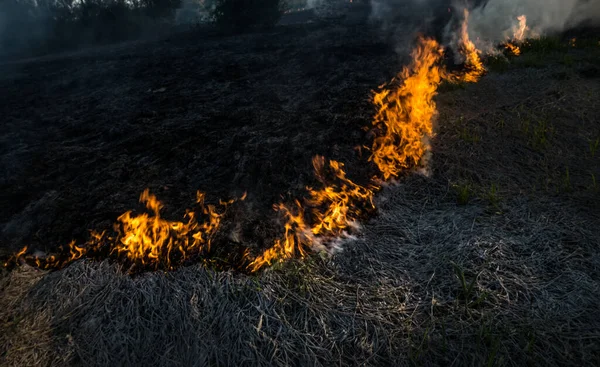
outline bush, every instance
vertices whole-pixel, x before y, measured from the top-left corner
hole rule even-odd
[[[243,31],[254,28],[271,28],[278,22],[282,14],[283,5],[281,0],[216,0],[215,7],[213,13],[217,25],[225,29],[235,31]]]

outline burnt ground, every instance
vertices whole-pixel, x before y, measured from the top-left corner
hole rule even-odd
[[[352,172],[359,158],[353,148],[367,141],[362,127],[369,125],[373,109],[369,101],[371,90],[388,79],[399,67],[400,63],[392,48],[381,41],[375,29],[331,25],[281,27],[273,32],[232,37],[204,37],[200,34],[182,34],[161,42],[139,43],[3,65],[4,72],[1,82],[3,127],[1,156],[3,169],[0,193],[1,243],[13,250],[25,243],[43,250],[77,239],[85,239],[88,229],[109,229],[119,214],[130,209],[139,209],[138,196],[147,187],[166,204],[165,217],[178,220],[194,202],[196,190],[207,192],[209,202],[240,196],[246,191],[253,216],[262,223],[274,215],[272,205],[282,200],[302,196],[305,186],[314,184],[310,159],[317,154],[345,162]],[[262,233],[248,233],[247,240],[258,241],[270,235]]]
[[[146,273],[132,279],[118,263],[81,260],[60,271],[46,272],[25,266],[0,274],[0,362],[9,365],[335,365],[598,365],[600,353],[600,324],[596,315],[600,299],[600,187],[600,122],[597,115],[600,90],[600,47],[598,33],[590,33],[570,47],[567,39],[542,39],[525,48],[521,57],[487,59],[490,72],[476,85],[443,85],[437,98],[439,112],[429,178],[411,173],[377,195],[378,215],[366,223],[358,238],[345,244],[341,253],[289,262],[256,275],[212,271],[195,264],[170,273]],[[322,23],[280,27],[271,32],[225,37],[186,33],[161,42],[141,42],[4,64],[0,84],[3,117],[1,215],[3,248],[11,251],[27,243],[44,250],[86,235],[87,229],[109,228],[122,211],[138,208],[138,194],[147,186],[166,204],[165,217],[179,219],[199,188],[212,200],[249,193],[248,206],[239,214],[248,229],[245,240],[250,242],[275,236],[273,203],[302,195],[305,186],[314,183],[309,162],[315,153],[345,162],[352,177],[369,177],[370,168],[353,148],[369,140],[364,130],[373,114],[369,91],[392,77],[406,61],[375,27]]]

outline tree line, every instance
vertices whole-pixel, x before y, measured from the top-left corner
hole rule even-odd
[[[163,31],[167,31],[174,26],[177,10],[182,8],[182,0],[1,0],[0,5],[0,53],[26,52],[39,54],[86,45],[94,45],[136,39]],[[251,29],[272,27],[277,23],[286,5],[283,0],[184,0],[188,3],[193,2],[197,11],[208,15],[208,20],[220,29],[230,32],[239,32]]]

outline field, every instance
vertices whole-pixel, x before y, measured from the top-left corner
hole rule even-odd
[[[43,271],[25,264],[0,274],[0,365],[597,365],[600,361],[600,272],[600,123],[597,111],[600,93],[600,40],[597,32],[580,34],[530,41],[520,57],[486,59],[489,72],[476,84],[443,84],[436,99],[438,111],[429,176],[409,172],[376,196],[377,213],[333,257],[322,253],[280,264],[255,274],[208,269],[196,263],[170,272],[148,272],[132,276],[116,261],[80,260],[59,271]],[[306,186],[315,185],[310,159],[316,154],[344,162],[349,175],[364,183],[374,171],[360,148],[372,138],[367,129],[373,117],[372,91],[395,75],[410,58],[373,26],[335,22],[280,26],[272,31],[233,37],[186,32],[162,41],[136,42],[26,60],[5,62],[0,77],[2,132],[0,139],[0,253],[4,259],[26,244],[44,254],[73,239],[84,240],[90,229],[110,229],[117,217],[127,210],[142,210],[138,195],[147,187],[165,204],[164,217],[180,219],[194,200],[196,190],[206,191],[208,202],[249,194],[243,204],[228,217],[220,247],[228,252],[242,242],[252,250],[262,250],[281,234],[281,222],[271,205],[303,196]]]

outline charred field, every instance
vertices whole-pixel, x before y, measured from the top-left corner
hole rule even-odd
[[[600,322],[596,316],[600,301],[600,123],[597,111],[600,93],[600,45],[597,31],[531,41],[520,57],[497,57],[486,60],[488,72],[477,84],[442,84],[436,97],[438,112],[428,176],[408,172],[376,195],[376,211],[358,234],[333,256],[318,254],[280,264],[255,274],[209,268],[193,263],[171,272],[145,272],[132,277],[125,266],[113,260],[82,259],[58,271],[45,271],[26,265],[0,273],[0,364],[13,365],[484,365],[593,365],[600,362]],[[282,225],[272,205],[304,197],[306,186],[316,185],[310,160],[315,154],[343,162],[350,178],[365,184],[374,173],[361,147],[369,142],[373,114],[372,91],[395,76],[409,60],[374,27],[362,24],[318,23],[281,26],[272,31],[235,36],[182,33],[161,41],[136,42],[1,64],[0,86],[3,129],[0,140],[0,250],[3,260],[26,244],[40,252],[51,252],[72,240],[85,240],[89,229],[110,230],[117,217],[128,210],[144,211],[138,197],[146,187],[164,203],[162,216],[178,220],[193,203],[197,189],[206,193],[208,202],[241,197],[245,191],[248,197],[228,212],[221,235],[213,245],[221,259],[239,250],[239,243],[259,252],[281,235]]]
[[[369,178],[354,148],[364,143],[373,110],[370,93],[374,82],[382,84],[399,64],[393,51],[373,33],[332,26],[314,30],[306,26],[288,26],[274,33],[196,40],[190,35],[175,36],[161,43],[148,43],[22,64],[4,65],[15,70],[3,80],[3,112],[7,128],[3,143],[2,222],[2,241],[13,251],[23,242],[46,252],[75,238],[84,239],[91,228],[110,229],[117,216],[130,208],[144,209],[138,202],[139,195],[146,187],[166,205],[163,215],[179,219],[193,203],[197,189],[206,193],[208,202],[238,198],[245,192],[249,194],[238,214],[230,213],[229,222],[244,223],[241,236],[260,248],[277,236],[266,218],[274,219],[273,204],[303,196],[306,185],[314,185],[311,158],[318,154],[344,162],[349,169]],[[377,67],[366,68],[372,61]]]

